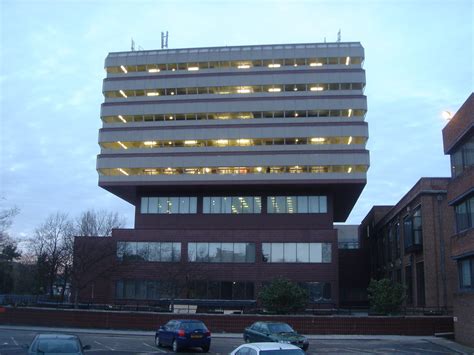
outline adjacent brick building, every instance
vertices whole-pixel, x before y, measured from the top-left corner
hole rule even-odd
[[[453,222],[453,214],[448,208],[447,197],[447,188],[450,178],[421,178],[407,194],[394,206],[374,206],[360,226],[361,239],[367,243],[370,251],[371,266],[370,271],[371,277],[376,279],[387,278],[402,284],[406,287],[406,298],[405,305],[410,308],[422,308],[426,311],[450,310],[452,306],[452,290],[454,283],[455,266],[450,257],[449,251],[450,239],[450,227]]]
[[[450,155],[452,171],[452,178],[448,185],[447,194],[447,200],[450,206],[449,210],[455,212],[455,221],[449,225],[450,247],[450,255],[457,265],[456,281],[452,289],[454,296],[455,337],[459,341],[474,346],[474,93],[470,96],[453,117],[443,130],[444,152]]]

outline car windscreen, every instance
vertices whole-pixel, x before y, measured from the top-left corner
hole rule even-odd
[[[181,325],[182,328],[187,331],[191,331],[198,330],[207,331],[207,329],[203,322],[182,322]]]
[[[273,334],[282,333],[294,332],[294,331],[288,324],[280,323],[276,323],[274,324],[268,324],[269,331]]]
[[[75,353],[79,353],[80,349],[79,350],[79,345],[77,341],[73,339],[40,339],[37,345],[35,350],[40,353],[53,353],[58,354]]]
[[[279,349],[277,350],[266,350],[260,351],[260,354],[263,355],[303,355],[305,354],[303,350],[299,349]]]

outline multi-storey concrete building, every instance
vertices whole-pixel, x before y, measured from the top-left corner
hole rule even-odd
[[[451,156],[452,178],[448,186],[447,198],[450,205],[455,214],[455,222],[450,224],[451,256],[456,263],[458,270],[455,285],[452,289],[454,296],[455,333],[456,339],[474,347],[474,211],[474,95],[472,93],[443,130],[444,152]]]
[[[170,297],[170,292],[181,298],[197,299],[255,300],[262,284],[278,276],[284,276],[307,287],[313,301],[338,302],[338,244],[333,222],[345,221],[365,185],[369,159],[366,143],[368,136],[366,113],[364,50],[360,43],[322,43],[155,50],[110,53],[105,60],[106,77],[103,86],[104,101],[101,112],[103,124],[99,136],[101,152],[97,160],[100,186],[135,206],[135,229],[114,230],[111,240],[115,256],[113,270],[93,293],[85,286],[81,299],[109,302],[116,300],[153,300]],[[175,284],[184,280],[187,286],[179,287]]]

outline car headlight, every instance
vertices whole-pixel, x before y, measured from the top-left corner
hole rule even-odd
[[[291,342],[289,341],[284,340],[280,340],[277,342],[287,344],[291,344]]]

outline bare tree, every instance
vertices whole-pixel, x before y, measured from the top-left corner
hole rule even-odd
[[[110,212],[103,210],[96,211],[91,209],[84,212],[77,218],[75,222],[76,234],[80,236],[93,236],[104,237],[111,236],[113,228],[122,228],[125,224],[125,220],[116,212]]]
[[[14,217],[19,213],[19,209],[17,207],[13,207],[13,208],[1,210],[0,213],[0,248],[1,248],[8,242],[10,238],[9,237],[8,230],[12,224],[13,220]]]
[[[34,233],[34,237],[30,241],[29,245],[35,256],[38,263],[42,262],[38,267],[46,271],[44,276],[46,279],[44,283],[47,287],[48,294],[53,297],[53,287],[60,274],[64,274],[70,264],[72,259],[69,252],[69,245],[74,233],[73,224],[67,214],[57,213],[49,216],[42,225],[37,228]]]

